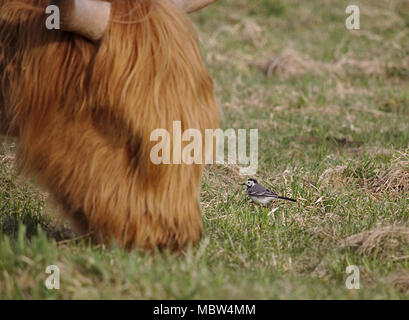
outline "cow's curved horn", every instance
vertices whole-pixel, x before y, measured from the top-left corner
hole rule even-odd
[[[102,38],[109,23],[111,4],[105,1],[91,0],[50,0],[48,5],[54,5],[58,6],[60,10],[61,28],[63,30],[77,33],[93,41],[97,41]],[[216,1],[217,0],[169,0],[172,1],[188,13],[196,11]]]
[[[60,11],[60,21],[62,30],[77,33],[93,41],[101,39],[108,25],[110,14],[111,5],[109,2],[92,0],[51,0],[48,5],[56,5]]]

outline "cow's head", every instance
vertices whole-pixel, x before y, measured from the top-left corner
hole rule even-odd
[[[73,32],[81,35],[93,41],[97,41],[102,38],[107,28],[110,17],[111,6],[110,2],[94,0],[52,0],[48,3],[51,5],[56,5],[60,8],[61,18],[61,27],[63,30]],[[171,1],[188,13],[196,11],[210,4],[217,0],[162,0],[165,1]]]

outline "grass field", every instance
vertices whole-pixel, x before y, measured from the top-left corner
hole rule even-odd
[[[47,194],[16,177],[13,170],[13,141],[2,141],[0,152],[0,298],[155,299],[407,299],[409,291],[409,6],[407,0],[355,0],[361,11],[361,30],[348,31],[345,26],[347,1],[219,0],[216,4],[192,16],[199,31],[203,54],[216,85],[216,93],[222,112],[222,128],[246,129],[259,128],[259,169],[256,178],[279,193],[297,198],[297,203],[277,202],[266,208],[251,204],[239,184],[245,181],[234,164],[205,167],[201,198],[205,235],[201,242],[178,256],[162,253],[153,256],[142,252],[127,252],[115,247],[96,247],[80,241],[63,240],[71,230],[53,214],[52,206],[47,205]],[[57,265],[61,271],[61,290],[47,290],[44,284],[47,265]],[[360,290],[348,290],[345,285],[348,265],[357,265],[360,271]]]

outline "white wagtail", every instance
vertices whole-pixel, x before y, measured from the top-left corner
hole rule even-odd
[[[272,200],[277,199],[281,199],[296,202],[296,200],[291,198],[283,197],[278,195],[272,191],[259,184],[258,184],[257,180],[253,179],[248,179],[246,183],[240,185],[244,185],[247,186],[247,194],[250,198],[251,200],[260,204],[265,205],[271,202]]]

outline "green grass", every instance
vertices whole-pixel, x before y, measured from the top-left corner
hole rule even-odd
[[[407,299],[409,286],[409,125],[409,9],[405,0],[380,1],[358,0],[353,3],[361,8],[361,31],[348,31],[345,27],[345,11],[348,1],[270,1],[220,0],[216,4],[192,16],[199,30],[203,54],[216,85],[216,93],[222,112],[222,128],[259,128],[259,168],[257,178],[280,193],[297,198],[297,203],[278,202],[267,208],[250,204],[238,184],[245,180],[234,165],[206,167],[202,187],[202,208],[206,234],[200,243],[178,255],[163,253],[153,255],[136,251],[130,253],[115,247],[97,247],[81,241],[67,240],[68,227],[54,215],[52,206],[47,206],[47,194],[17,178],[13,170],[13,142],[3,142],[0,152],[0,299],[123,298],[148,299],[382,299]],[[47,265],[58,265],[61,271],[61,290],[47,290],[44,285]],[[360,269],[360,290],[348,290],[345,286],[347,265],[357,265]],[[275,70],[267,76],[262,72],[267,61],[277,61],[281,58]]]

